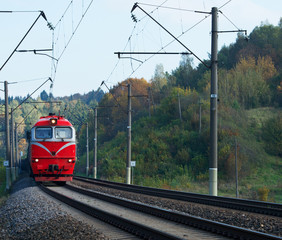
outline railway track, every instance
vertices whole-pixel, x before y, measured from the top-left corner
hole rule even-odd
[[[254,239],[258,240],[263,239],[282,239],[279,237],[275,236],[225,224],[187,215],[186,214],[178,213],[123,199],[100,193],[68,185],[63,188],[70,192],[65,195],[63,195],[58,192],[62,192],[61,188],[50,188],[40,185],[40,188],[45,192],[69,205],[82,211],[87,214],[111,224],[140,237],[144,239],[226,239],[227,237],[231,237],[235,239]],[[109,208],[108,206],[95,202],[95,206],[101,206],[99,207],[94,207],[89,204],[94,198],[116,205],[107,211],[101,210]],[[129,217],[128,208],[138,212],[136,217]],[[119,208],[121,208],[120,212],[113,213]],[[150,216],[144,217],[143,213]],[[79,195],[74,196],[74,192]],[[84,203],[80,200],[84,198]],[[193,229],[197,227],[197,231]]]
[[[212,196],[208,195],[199,194],[183,192],[168,190],[145,187],[112,182],[82,177],[76,177],[73,179],[89,183],[93,183],[97,185],[109,188],[136,193],[165,198],[190,202],[198,203],[208,205],[239,210],[273,216],[282,217],[282,204],[250,200],[233,198]]]

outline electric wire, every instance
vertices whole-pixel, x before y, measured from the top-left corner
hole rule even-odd
[[[60,60],[70,43],[77,31],[85,17],[91,6],[94,0],[91,0],[84,12],[83,12],[81,17],[74,29],[74,25],[73,18],[72,19],[72,33],[70,37],[66,43],[65,30],[64,33],[64,40],[65,44],[63,49],[58,58],[57,57],[57,62],[54,62],[53,60],[54,69],[52,66],[53,70],[52,77],[53,77],[53,81],[50,87],[50,92],[52,92],[54,84],[55,78],[56,80],[56,76],[58,65]],[[64,12],[62,16],[59,20],[55,26],[53,32],[57,27],[59,24],[59,29],[61,24],[60,23],[64,21],[64,18],[70,7],[72,7],[71,12],[72,10],[72,17],[73,15],[73,0],[71,0],[71,1]],[[56,43],[59,39],[59,32],[58,30],[58,35]],[[52,45],[55,46],[54,39],[53,37],[53,40]],[[51,54],[54,55],[54,54],[55,53]],[[84,7],[84,2],[83,5]],[[64,23],[63,26],[64,28]],[[54,52],[54,47],[53,50]]]
[[[195,10],[187,9],[177,8],[173,7],[169,7],[160,5],[161,6],[151,4],[139,3],[137,4],[141,5],[150,6],[154,7],[167,9],[174,10],[184,11],[191,12],[195,12]]]
[[[60,58],[61,58],[69,44],[76,32],[80,25],[86,14],[90,8],[94,0],[91,0],[91,1],[85,11],[77,25],[71,35],[71,36],[68,41],[64,48],[63,52],[62,52],[58,58],[58,62]]]
[[[132,37],[134,32],[136,29],[137,21],[136,21],[131,33],[125,46],[123,50],[124,52],[125,50],[130,43]],[[119,58],[113,69],[106,80],[102,82],[101,86],[104,82],[109,82],[109,80],[113,74],[117,67],[120,61],[120,58]],[[169,0],[166,0],[163,2],[153,10],[152,9],[151,13],[155,12],[158,8],[159,7],[166,3]],[[134,72],[134,69],[132,73],[128,78],[128,80],[131,82],[130,78],[136,70]],[[141,21],[147,17],[147,15],[144,16],[144,17],[139,20],[140,21]],[[145,26],[144,27],[140,32],[142,32],[144,30]],[[133,88],[135,88],[135,87],[132,83]],[[149,18],[147,22],[148,24],[149,20]]]
[[[156,8],[149,13],[153,14],[157,9],[158,11],[158,7],[159,8],[167,2],[169,0],[165,0],[164,2],[159,5],[155,5]],[[140,21],[142,21],[144,18],[148,17],[146,14],[144,17],[139,20]],[[140,4],[139,2],[138,4]]]
[[[230,0],[228,1],[224,4],[217,9],[220,9],[222,8],[231,2],[233,0]]]
[[[175,42],[175,39],[173,39],[173,40],[166,44],[163,48],[159,49],[156,53],[152,55],[148,58],[143,61],[144,62],[139,65],[139,67],[138,65],[135,69],[128,77],[129,78],[145,63],[155,56],[156,54],[160,52],[164,49],[170,45],[174,42]],[[201,23],[209,17],[210,17],[210,15],[206,15],[205,17],[191,27],[176,37],[176,38],[180,38],[181,37],[189,31],[191,30]]]
[[[62,20],[66,14],[68,10],[73,3],[73,0],[71,0],[69,4],[65,10],[61,17],[55,25],[54,27],[55,29]]]
[[[237,30],[242,30],[238,28],[225,14],[224,15],[222,11],[218,11],[233,25]]]
[[[103,83],[106,87],[111,95],[112,95],[114,99],[117,103],[121,109],[123,113],[124,112],[126,114],[127,114],[126,110],[125,112],[123,108],[115,96],[113,95],[108,87],[104,81]]]

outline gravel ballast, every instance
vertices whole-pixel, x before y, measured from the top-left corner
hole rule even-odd
[[[17,181],[13,187],[11,195],[6,202],[0,209],[0,239],[11,239],[20,240],[32,239],[36,240],[40,239],[44,240],[54,239],[58,239],[62,240],[66,239],[70,240],[75,239],[89,239],[106,240],[108,238],[98,231],[92,226],[75,218],[61,208],[58,203],[57,203],[50,198],[47,198],[41,190],[37,187],[32,179],[26,177]]]
[[[79,186],[87,189],[91,189],[95,191],[102,192],[107,194],[114,195],[118,197],[140,202],[150,205],[183,213],[219,222],[253,230],[273,235],[282,236],[282,218],[278,217],[259,214],[225,208],[222,208],[189,202],[179,201],[145,195],[139,194],[107,188],[75,180],[69,184],[71,184]]]

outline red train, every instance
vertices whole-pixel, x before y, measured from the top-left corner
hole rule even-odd
[[[68,181],[72,181],[74,168],[76,160],[76,146],[75,129],[69,121],[62,116],[57,116],[54,114],[49,114],[49,116],[45,116],[40,118],[31,129],[30,140],[30,163],[32,174],[36,181],[55,181],[64,184]]]

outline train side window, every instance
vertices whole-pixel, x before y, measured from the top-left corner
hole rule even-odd
[[[48,139],[52,138],[52,128],[36,128],[35,133],[35,137],[39,139]]]
[[[55,134],[56,138],[61,139],[71,139],[72,137],[72,129],[67,127],[56,127],[55,130]]]

